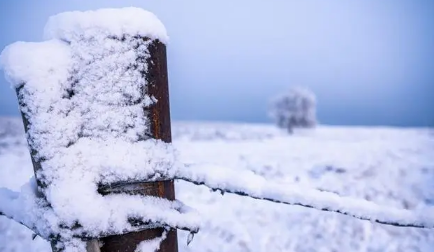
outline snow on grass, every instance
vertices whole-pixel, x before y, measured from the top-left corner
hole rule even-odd
[[[381,127],[374,128],[352,127],[320,127],[313,131],[296,131],[295,135],[291,136],[268,125],[253,124],[191,123],[174,123],[174,138],[175,146],[180,150],[181,160],[186,163],[213,163],[221,167],[232,168],[234,173],[247,169],[266,178],[269,182],[292,185],[296,182],[300,187],[319,188],[342,195],[372,201],[383,206],[416,210],[425,208],[434,197],[432,184],[434,180],[434,161],[431,157],[434,152],[434,138],[430,129],[405,129]],[[177,197],[203,213],[204,222],[200,232],[189,246],[180,243],[183,251],[196,252],[206,248],[210,251],[340,251],[357,251],[364,252],[373,251],[402,252],[431,251],[434,244],[434,234],[432,230],[409,228],[397,228],[354,219],[332,213],[321,212],[296,206],[292,207],[261,201],[229,194],[222,195],[203,186],[198,187],[182,181],[176,183]],[[180,232],[180,240],[184,240],[187,234]],[[213,240],[213,246],[207,245]],[[240,181],[239,186],[245,186]]]
[[[66,245],[72,237],[84,235],[95,237],[102,235],[123,233],[136,229],[128,222],[132,218],[195,231],[199,223],[195,213],[184,211],[179,202],[170,202],[166,200],[140,196],[114,195],[102,196],[97,191],[98,185],[122,181],[141,181],[162,176],[169,177],[176,160],[175,152],[171,145],[158,140],[149,139],[149,127],[145,108],[159,101],[145,94],[148,82],[144,75],[148,70],[149,53],[148,47],[154,40],[144,40],[144,36],[166,42],[167,36],[163,25],[152,13],[136,8],[106,9],[96,11],[63,13],[50,18],[45,30],[48,41],[37,43],[18,42],[7,47],[1,55],[1,64],[8,80],[17,91],[21,110],[28,122],[27,139],[36,161],[42,165],[35,173],[44,200],[36,197],[37,193],[26,189],[19,198],[6,191],[2,190],[2,212],[36,230],[44,238],[61,234]],[[21,203],[23,209],[34,208],[33,214],[16,216]],[[6,199],[11,199],[13,208],[3,207]]]
[[[359,199],[352,197],[343,196],[333,192],[315,189],[295,183],[272,183],[268,180],[251,172],[244,170],[237,170],[222,166],[206,164],[210,161],[205,161],[205,164],[192,164],[178,170],[176,178],[200,185],[205,185],[212,189],[236,194],[283,204],[295,205],[327,211],[340,213],[364,220],[368,220],[383,224],[407,227],[413,227],[434,228],[434,208],[430,207],[410,211],[410,210],[384,206],[364,199]],[[346,169],[328,164],[324,164],[321,168],[323,170],[344,173]],[[223,137],[219,131],[214,137]],[[314,174],[317,169],[313,169],[310,174]],[[310,131],[304,131],[306,134]],[[290,167],[294,164],[288,164]],[[321,173],[320,169],[317,173]]]
[[[430,129],[419,129],[320,127],[313,131],[300,131],[289,137],[270,125],[175,123],[173,127],[174,144],[180,151],[180,161],[187,163],[213,163],[217,166],[234,168],[234,172],[247,169],[266,178],[271,182],[287,184],[297,183],[310,188],[321,188],[341,195],[367,199],[381,205],[414,210],[425,206],[434,199],[432,184],[434,180],[434,162],[431,157],[434,150],[434,136]],[[402,252],[431,251],[434,244],[434,233],[430,230],[410,228],[397,228],[354,219],[332,213],[326,213],[295,206],[291,207],[229,194],[222,195],[202,186],[197,186],[179,180],[176,184],[177,198],[200,211],[203,219],[200,231],[189,246],[185,245],[189,232],[178,232],[180,251],[194,252],[199,251],[306,251],[342,252],[347,251],[366,252],[371,251]],[[4,155],[14,158],[0,166],[5,174],[16,174],[14,184],[9,177],[0,177],[0,187],[10,184],[10,189],[17,190],[32,174],[32,168],[26,147],[23,143],[23,134],[12,137],[7,137],[0,151],[0,159]],[[0,241],[0,251],[48,251],[50,246],[39,238],[31,241],[31,233],[8,219],[0,218]],[[18,118],[14,128],[23,127]],[[21,160],[18,164],[13,160]]]

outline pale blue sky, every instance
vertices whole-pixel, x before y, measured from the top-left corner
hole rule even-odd
[[[218,0],[146,1],[118,0],[68,1],[46,0],[2,0],[0,4],[0,49],[15,41],[38,41],[42,39],[44,24],[49,16],[63,11],[96,9],[106,7],[138,6],[154,12],[165,24],[170,36],[168,48],[169,76],[171,95],[172,117],[176,120],[204,120],[260,122],[267,122],[266,110],[268,98],[292,85],[303,85],[309,87],[317,94],[319,120],[325,124],[368,125],[434,126],[434,1],[430,0],[269,0]],[[14,92],[9,89],[1,73],[0,82],[0,115],[19,115]]]

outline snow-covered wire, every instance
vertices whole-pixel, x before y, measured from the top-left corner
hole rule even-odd
[[[356,218],[386,225],[401,227],[426,228],[434,229],[434,212],[433,208],[429,208],[418,211],[414,210],[399,209],[380,205],[370,201],[345,196],[341,196],[335,193],[316,189],[308,188],[294,184],[279,184],[269,181],[262,177],[257,175],[250,171],[234,170],[218,166],[195,164],[197,165],[188,165],[177,171],[176,179],[183,180],[198,185],[204,185],[215,191],[225,192],[271,202],[305,207],[328,212],[338,213]]]
[[[195,164],[182,166],[176,171],[174,179],[183,180],[198,185],[204,185],[215,191],[219,191],[271,202],[306,207],[328,212],[333,212],[353,217],[358,219],[371,221],[377,223],[399,227],[428,228],[434,228],[433,212],[432,207],[421,211],[398,209],[379,205],[370,201],[343,196],[334,193],[303,187],[299,185],[274,183],[248,170],[234,170],[219,166]],[[0,214],[14,220],[30,229],[37,235],[49,241],[58,239],[53,233],[41,231],[40,223],[34,223],[44,209],[33,211],[28,210],[37,207],[35,189],[35,183],[30,183],[23,187],[21,193],[15,192],[5,188],[0,188]],[[80,225],[71,231],[73,237],[86,240],[158,227],[186,230],[193,234],[199,231],[199,227],[186,226],[166,223],[164,219],[158,220],[142,218],[129,218],[130,227],[122,232],[105,232],[97,235],[80,232]],[[167,206],[179,213],[179,217],[191,218],[189,213],[190,209],[180,202],[176,202]],[[67,226],[58,230],[67,230]],[[155,177],[161,179],[160,175]]]
[[[4,216],[17,222],[27,227],[37,235],[48,241],[55,241],[59,239],[59,235],[82,239],[87,240],[115,235],[119,235],[131,232],[135,232],[154,228],[177,229],[188,231],[193,234],[199,232],[200,219],[195,210],[176,200],[172,201],[166,199],[149,196],[129,195],[119,195],[128,209],[132,210],[134,214],[129,216],[121,214],[117,219],[124,223],[121,229],[116,229],[112,227],[113,223],[113,219],[108,219],[100,225],[98,230],[84,226],[79,222],[69,223],[64,223],[56,214],[51,207],[44,204],[44,200],[37,197],[35,189],[36,185],[34,179],[22,187],[20,192],[15,192],[5,188],[0,188],[0,215]],[[101,214],[111,214],[111,209],[101,209]],[[108,195],[102,197],[107,198],[119,197],[118,195]],[[118,211],[123,211],[118,207]]]
[[[15,204],[19,200],[24,200],[19,198],[22,194],[13,191],[6,188],[0,187],[0,216],[5,216],[5,217],[15,221],[31,230],[37,236],[39,236],[47,240],[51,240],[50,235],[42,234],[36,229],[31,221],[28,221],[32,218],[25,218],[24,215],[32,215],[32,213],[26,213],[26,208],[23,208],[23,204]]]

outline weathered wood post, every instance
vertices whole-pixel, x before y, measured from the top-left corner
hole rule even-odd
[[[140,70],[141,77],[147,81],[141,92],[141,96],[144,101],[146,97],[155,98],[153,103],[147,107],[143,102],[143,114],[147,117],[149,131],[141,133],[141,141],[145,141],[150,138],[162,140],[162,142],[171,143],[171,129],[167,64],[165,44],[157,38],[152,38],[135,35],[134,39],[137,39],[139,46],[142,42],[147,48],[148,57],[144,58],[137,58],[136,65],[130,66]],[[161,237],[166,230],[162,227],[154,226],[154,228],[118,235],[114,235],[101,238],[103,246],[99,248],[99,242],[95,239],[89,242],[87,248],[88,252],[134,252],[140,242],[156,238]],[[99,188],[98,192],[103,195],[120,193],[133,195],[134,194],[164,198],[170,200],[175,200],[174,180],[166,180],[164,181],[149,182],[143,181],[133,181],[121,182],[109,186],[103,185]],[[167,232],[166,238],[161,242],[159,251],[164,252],[177,252],[177,233],[176,229],[172,229]],[[48,187],[38,176],[38,172],[41,170],[44,159],[38,158],[38,149],[31,147],[31,156],[39,190]],[[23,84],[16,90],[21,108],[26,108],[27,104],[23,97],[22,90]],[[30,133],[29,130],[31,126],[26,114],[22,111],[22,116],[26,133]],[[53,251],[62,251],[62,248],[55,247],[60,238],[53,237],[51,242]],[[125,38],[113,35],[106,38],[122,42]],[[86,62],[86,67],[92,68],[93,62]],[[40,193],[40,198],[45,198],[44,194]],[[88,53],[93,54],[92,49]],[[70,91],[72,97],[74,91]],[[148,165],[144,163],[144,168]],[[74,79],[73,75],[70,79]]]
[[[148,95],[157,99],[157,102],[150,107],[146,108],[151,130],[152,138],[159,139],[167,143],[171,142],[171,129],[167,65],[166,52],[166,45],[156,40],[150,44],[148,48],[150,56],[147,60],[148,68],[148,72],[143,73],[143,78],[146,78],[148,83],[146,91]],[[104,246],[101,248],[101,252],[117,252],[121,251],[128,252],[133,252],[139,242],[146,240],[162,236],[163,228],[155,228],[137,232],[121,235],[107,237],[102,239]],[[133,194],[139,194],[159,197],[171,200],[175,200],[174,180],[168,181],[150,182],[140,183],[131,190],[128,183],[115,189]],[[173,228],[167,235],[166,239],[162,241],[159,252],[177,252],[177,231]]]
[[[169,98],[168,77],[166,53],[166,46],[157,40],[155,40],[150,43],[148,48],[150,57],[147,60],[147,72],[142,73],[148,84],[142,95],[147,95],[155,97],[157,102],[147,108],[143,108],[150,124],[151,137],[155,139],[159,139],[167,143],[171,143],[171,128]],[[164,230],[163,228],[155,228],[126,234],[106,237],[102,239],[103,245],[100,252],[134,252],[138,244],[142,241],[152,239],[161,236]],[[169,181],[147,182],[134,183],[133,188],[127,183],[125,183],[101,192],[107,194],[119,192],[133,194],[137,194],[160,197],[175,201],[174,180]],[[173,229],[167,233],[167,238],[162,241],[159,251],[164,252],[177,252],[177,231]],[[41,161],[36,159],[37,150],[32,149],[31,154],[35,175],[41,168]],[[29,122],[24,114],[22,114],[25,129],[27,134]],[[99,251],[93,244],[88,247],[89,252]],[[40,184],[38,179],[39,187],[45,187],[45,185]],[[144,43],[150,38],[143,38]],[[55,252],[55,245],[53,242],[52,247]],[[20,90],[18,88],[17,93],[19,97]],[[144,138],[147,132],[143,132]],[[20,105],[25,107],[25,104]]]

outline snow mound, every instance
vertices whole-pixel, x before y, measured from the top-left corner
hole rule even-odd
[[[54,16],[50,17],[45,27],[44,36],[47,39],[59,39],[67,41],[75,41],[79,37],[86,38],[91,38],[98,34],[109,36],[123,37],[125,35],[147,37],[154,40],[158,40],[163,43],[167,43],[169,39],[165,28],[162,22],[152,13],[141,8],[127,7],[128,8],[110,9],[103,9],[92,11],[79,12],[79,11],[61,13]]]

